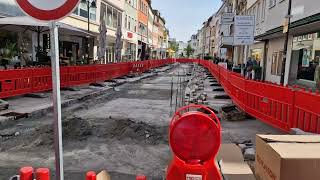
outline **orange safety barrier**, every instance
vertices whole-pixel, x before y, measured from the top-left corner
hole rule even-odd
[[[235,104],[244,111],[258,119],[267,123],[286,132],[289,132],[290,128],[299,128],[305,131],[320,134],[320,95],[319,91],[315,92],[308,91],[304,89],[300,89],[291,87],[285,87],[274,83],[248,80],[243,77],[239,74],[230,71],[210,61],[205,60],[185,59],[180,59],[176,61],[183,63],[189,62],[198,63],[207,68],[210,72],[224,88],[226,93],[230,96]]]
[[[93,83],[99,81],[109,80],[123,76],[132,73],[143,73],[150,69],[177,62],[184,63],[197,63],[207,68],[210,72],[221,84],[236,105],[251,115],[275,127],[287,132],[292,128],[299,128],[307,132],[320,133],[320,96],[319,92],[314,93],[300,88],[285,87],[267,82],[263,82],[248,80],[236,73],[227,70],[207,60],[191,59],[168,59],[164,60],[154,60],[134,62],[119,63],[102,65],[76,66],[61,67],[61,87],[65,87]],[[29,69],[7,70],[0,71],[0,98],[5,98],[37,92],[51,90],[52,87],[51,68],[31,68]]]
[[[166,60],[154,60],[134,62],[119,63],[100,65],[73,66],[61,67],[60,72],[61,87],[77,86],[78,85],[94,83],[94,82],[101,81],[109,80],[123,76],[124,76],[130,73],[141,73],[145,72],[150,69],[162,66],[168,64],[174,63],[174,59],[168,59]],[[32,93],[50,90],[52,89],[52,85],[51,68],[28,68],[26,69],[8,70],[4,70],[0,71],[0,98],[5,98]]]

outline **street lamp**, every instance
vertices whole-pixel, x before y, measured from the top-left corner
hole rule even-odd
[[[94,8],[93,9],[97,8],[95,0],[81,0],[82,3],[86,3],[87,5],[87,26],[88,30],[87,28],[88,33],[90,33],[90,8]],[[87,45],[86,49],[87,57],[88,65],[89,63],[89,59],[90,45],[89,38],[91,37],[87,36]]]

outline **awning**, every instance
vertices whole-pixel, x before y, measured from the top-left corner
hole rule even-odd
[[[44,32],[49,31],[50,23],[41,21],[38,21],[28,16],[18,16],[16,17],[10,17],[0,18],[0,29],[5,29],[12,30],[12,26],[16,26],[17,30],[21,27],[26,30],[29,30],[37,32]],[[86,37],[87,36],[94,36],[94,35],[85,31],[67,24],[60,22],[56,22],[59,27],[59,31],[63,33],[72,35],[82,36]]]

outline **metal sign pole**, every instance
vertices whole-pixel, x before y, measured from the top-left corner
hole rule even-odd
[[[59,57],[59,47],[58,32],[58,28],[57,24],[54,21],[50,23],[50,28],[51,50],[51,55],[52,77],[52,81],[53,97],[54,121],[53,125],[54,129],[54,140],[55,158],[56,180],[64,180],[63,161],[62,137],[62,128],[61,107],[60,85],[60,78]]]

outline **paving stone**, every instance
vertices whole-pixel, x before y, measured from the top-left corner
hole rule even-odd
[[[239,148],[241,149],[242,153],[244,153],[246,149],[251,148],[249,147],[245,144],[238,144]]]
[[[253,148],[249,148],[245,150],[244,154],[244,158],[245,160],[254,161],[255,159],[255,149]]]
[[[316,135],[314,133],[306,132],[298,128],[291,128],[290,130],[290,134],[293,135]]]
[[[221,112],[222,116],[221,116],[223,120],[232,121],[242,121],[246,119],[246,113],[238,109],[236,106],[232,105],[226,105],[221,108]]]
[[[43,93],[31,93],[24,95],[25,97],[38,98],[45,98],[49,97],[49,94]]]
[[[0,100],[0,110],[5,110],[9,108],[9,103],[8,102],[1,99]]]

